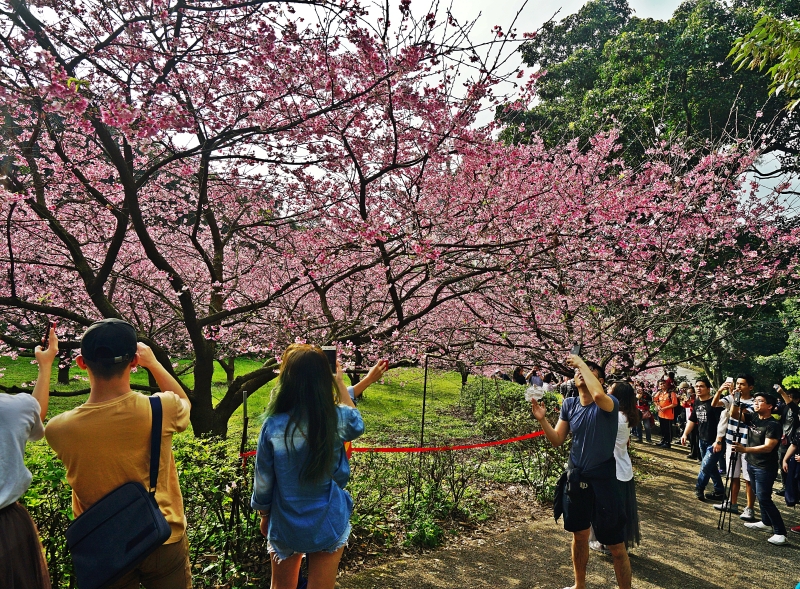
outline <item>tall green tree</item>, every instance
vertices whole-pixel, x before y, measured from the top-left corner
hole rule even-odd
[[[767,74],[771,78],[770,93],[778,97],[782,94],[788,99],[787,109],[793,111],[800,102],[800,21],[791,19],[783,20],[766,13],[748,35],[736,41],[730,54],[735,64],[739,64],[739,68],[745,67],[762,71],[768,66]]]
[[[679,142],[700,148],[743,138],[768,153],[773,151],[786,170],[800,170],[800,118],[784,109],[784,102],[769,98],[769,80],[759,72],[736,68],[728,57],[735,40],[750,32],[758,19],[757,10],[763,7],[779,18],[795,17],[800,11],[799,0],[738,0],[728,3],[717,0],[690,0],[682,4],[668,21],[635,18],[626,0],[592,0],[577,12],[560,21],[546,24],[540,34],[520,48],[526,65],[545,70],[537,85],[538,101],[529,111],[499,110],[498,117],[508,124],[503,139],[512,142],[527,141],[533,133],[541,136],[549,146],[575,139],[584,144],[599,131],[621,127],[626,159],[630,162],[644,161],[647,148],[660,141]]]

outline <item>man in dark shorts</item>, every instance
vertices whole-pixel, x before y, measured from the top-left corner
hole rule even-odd
[[[539,421],[548,440],[556,447],[562,445],[571,431],[572,437],[569,466],[557,489],[555,512],[556,520],[563,511],[565,529],[573,533],[572,554],[575,582],[571,589],[584,589],[586,585],[586,569],[588,561],[590,526],[594,529],[596,540],[607,546],[612,555],[617,582],[621,589],[631,589],[631,567],[624,543],[625,517],[622,508],[623,503],[616,478],[616,466],[614,450],[618,424],[618,401],[605,393],[602,383],[604,376],[601,368],[595,364],[586,362],[576,355],[569,355],[567,364],[576,369],[574,382],[579,393],[577,397],[564,399],[559,418],[555,428],[548,422],[544,405],[539,405],[535,399],[531,401],[533,416]]]
[[[734,451],[747,455],[747,466],[751,481],[758,501],[762,519],[745,523],[745,527],[761,530],[770,530],[775,533],[766,541],[775,545],[783,545],[787,543],[786,528],[779,511],[772,498],[772,487],[777,475],[778,461],[778,444],[782,436],[782,427],[771,415],[777,404],[776,400],[771,394],[757,393],[752,401],[755,414],[747,414],[745,421],[748,427],[747,447],[739,443],[734,445]]]

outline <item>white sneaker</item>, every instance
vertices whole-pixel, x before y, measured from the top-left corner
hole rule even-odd
[[[767,540],[770,544],[778,545],[784,545],[788,543],[788,541],[785,535],[780,535],[776,534],[772,536]]]
[[[755,518],[754,510],[750,507],[746,507],[740,516],[740,519],[747,521],[753,521],[757,518]]]
[[[721,511],[732,512],[730,513],[738,514],[739,512],[738,504],[731,505],[729,501],[725,499],[722,503],[713,505],[714,509]]]
[[[772,526],[768,526],[759,520],[754,522],[744,522],[744,526],[748,528],[753,529],[763,530],[772,529]]]

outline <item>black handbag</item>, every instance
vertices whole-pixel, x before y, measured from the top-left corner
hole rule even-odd
[[[160,511],[155,499],[155,492],[158,476],[161,441],[162,419],[162,407],[160,397],[150,396],[152,415],[150,470],[150,491],[138,482],[126,483],[106,495],[72,522],[66,532],[67,544],[72,557],[79,589],[100,589],[117,580],[134,568],[168,539],[171,534],[170,526]]]

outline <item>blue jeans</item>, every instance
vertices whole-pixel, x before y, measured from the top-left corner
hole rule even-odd
[[[720,452],[715,453],[713,450],[713,444],[702,440],[698,440],[700,452],[702,460],[697,480],[696,487],[697,492],[704,492],[710,477],[712,481],[715,493],[724,493],[724,487],[719,470],[720,465],[725,456],[725,450],[724,445]]]
[[[631,434],[637,437],[639,442],[642,442],[643,430],[646,434],[646,438],[647,442],[651,442],[651,435],[652,425],[649,419],[642,419],[639,426],[631,429]]]
[[[774,469],[767,469],[754,466],[748,462],[747,466],[751,484],[758,500],[761,513],[761,520],[763,524],[773,527],[774,533],[778,535],[786,535],[786,528],[779,511],[772,499],[772,488],[778,472]]]

